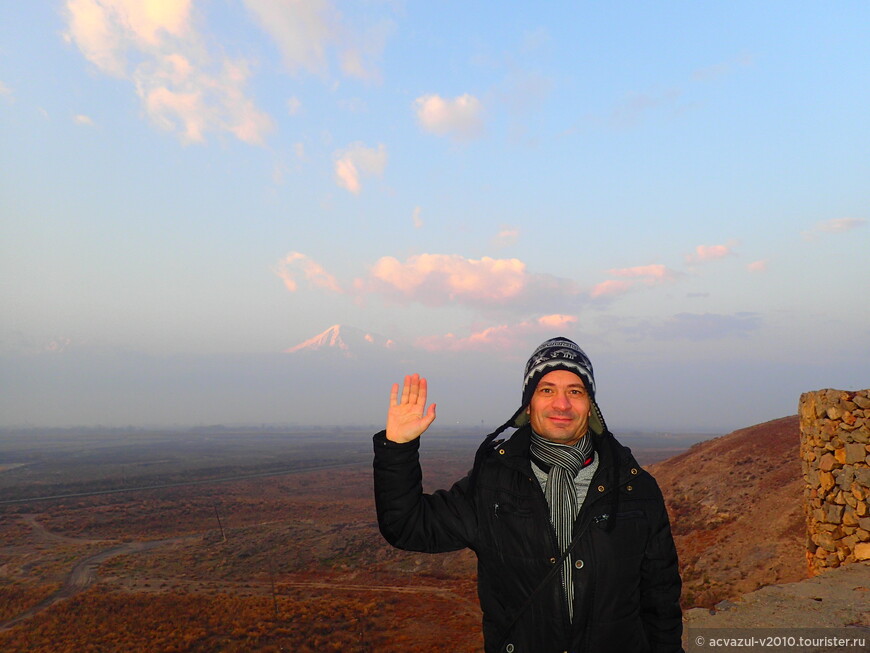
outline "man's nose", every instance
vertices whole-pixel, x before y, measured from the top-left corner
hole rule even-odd
[[[553,403],[554,407],[558,409],[566,410],[570,408],[570,403],[568,400],[566,393],[557,392]]]

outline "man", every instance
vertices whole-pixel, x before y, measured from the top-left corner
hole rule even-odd
[[[471,473],[448,490],[423,495],[418,454],[419,437],[435,420],[435,403],[427,407],[427,382],[417,375],[406,377],[400,395],[397,383],[392,388],[386,430],[374,435],[374,474],[376,502],[380,532],[393,546],[412,551],[441,552],[471,548],[478,556],[478,587],[486,651],[513,653],[606,653],[681,652],[680,580],[676,552],[661,492],[654,480],[608,430],[595,400],[595,384],[591,362],[575,343],[563,337],[548,340],[536,349],[525,368],[521,407],[507,423],[487,437],[477,452]],[[494,439],[509,426],[518,428],[507,441]]]

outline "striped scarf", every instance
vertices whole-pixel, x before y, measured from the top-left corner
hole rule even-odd
[[[533,431],[531,435],[530,451],[532,456],[549,466],[545,495],[560,551],[564,553],[571,541],[574,521],[579,511],[574,479],[582,468],[593,461],[593,439],[587,435],[574,445],[568,446],[550,442]],[[571,568],[573,563],[573,555],[568,555],[563,562],[561,573],[570,618],[573,622],[573,605],[574,591]]]

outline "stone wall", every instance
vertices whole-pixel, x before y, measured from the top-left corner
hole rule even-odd
[[[846,391],[827,389],[802,394],[799,406],[801,439],[800,452],[805,483],[805,506],[807,521],[807,557],[810,573],[814,575],[824,570],[858,560],[870,559],[870,444],[870,390]]]

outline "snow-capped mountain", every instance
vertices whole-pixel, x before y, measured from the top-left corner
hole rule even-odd
[[[325,331],[286,350],[285,353],[291,353],[322,351],[334,351],[350,358],[366,353],[386,349],[393,349],[395,345],[394,341],[377,334],[372,333],[353,327],[341,325],[333,325]]]

